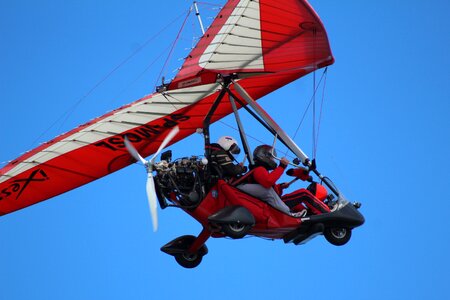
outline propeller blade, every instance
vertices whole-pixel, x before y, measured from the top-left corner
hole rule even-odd
[[[130,154],[136,161],[140,161],[142,164],[147,165],[148,162],[141,156],[129,140],[127,136],[125,134],[124,143],[127,149]]]
[[[152,218],[153,228],[154,232],[156,232],[158,228],[157,204],[157,196],[156,196],[154,179],[152,174],[151,171],[148,174],[146,187],[147,195],[150,211],[151,216]]]
[[[152,157],[150,160],[153,164],[154,161],[161,151],[161,150],[165,148],[168,143],[172,140],[179,131],[179,127],[177,126],[175,126],[169,133],[165,138],[161,144],[157,151]]]
[[[154,161],[159,154],[166,146],[175,136],[179,131],[179,127],[175,126],[169,133],[165,138],[156,152],[149,161],[145,160],[138,152],[134,147],[127,137],[125,135],[124,142],[126,147],[128,151],[136,160],[141,162],[145,166],[147,167],[147,178],[146,189],[149,206],[154,231],[157,231],[158,226],[157,205],[157,195],[156,197],[154,178],[152,173],[153,169],[153,165]]]

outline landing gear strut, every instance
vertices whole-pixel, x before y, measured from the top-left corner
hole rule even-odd
[[[161,251],[173,256],[179,265],[185,268],[194,268],[198,266],[201,262],[204,255],[208,254],[208,249],[205,243],[207,239],[211,236],[211,232],[204,229],[201,234],[197,237],[190,235],[185,235],[177,238],[172,241],[161,247]]]

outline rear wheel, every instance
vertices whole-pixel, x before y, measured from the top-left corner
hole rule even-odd
[[[250,225],[246,225],[235,222],[232,223],[224,224],[223,223],[222,228],[223,232],[228,236],[234,239],[238,239],[242,238],[247,234],[251,227]]]
[[[336,246],[340,246],[344,245],[350,240],[352,232],[351,229],[347,228],[326,228],[324,232],[324,235],[327,241],[332,244]]]

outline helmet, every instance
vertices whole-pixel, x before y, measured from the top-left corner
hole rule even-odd
[[[222,136],[217,142],[224,150],[229,152],[233,154],[238,154],[240,153],[240,149],[238,145],[236,140],[233,137],[229,136]]]
[[[328,193],[325,187],[322,185],[316,182],[312,182],[307,188],[307,190],[311,192],[316,198],[322,201],[324,201],[327,197]]]
[[[277,167],[277,163],[274,159],[272,155],[272,151],[276,157],[276,153],[271,146],[267,145],[261,145],[257,147],[256,147],[253,153],[253,155],[254,161],[257,166],[262,166],[267,169],[270,170],[274,169]]]

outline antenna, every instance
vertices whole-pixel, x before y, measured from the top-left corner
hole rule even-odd
[[[197,17],[201,28],[202,34],[203,36],[205,33],[205,31],[202,20],[200,16],[200,14],[196,0],[195,2],[194,0],[193,4],[195,11]]]

